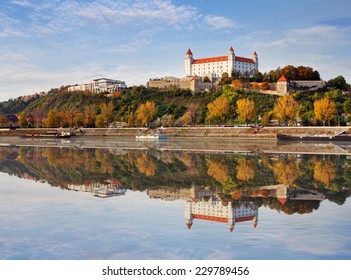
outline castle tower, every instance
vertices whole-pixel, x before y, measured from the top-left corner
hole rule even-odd
[[[189,229],[190,229],[193,223],[192,206],[192,202],[188,201],[187,203],[186,201],[185,210],[185,222],[188,228]]]
[[[235,55],[234,50],[231,46],[228,53],[228,68],[229,72],[228,74],[230,78],[232,76],[232,72],[234,69],[235,59]]]
[[[259,62],[257,53],[256,50],[253,54],[253,61],[255,62],[256,66],[256,71],[258,71],[258,66]]]
[[[190,49],[191,48],[189,48],[186,54],[185,63],[185,76],[190,76],[194,75],[192,73],[192,69],[193,55]]]
[[[235,216],[234,209],[232,205],[232,202],[229,202],[227,208],[228,206],[228,223],[230,232],[232,232],[234,228],[235,222]]]

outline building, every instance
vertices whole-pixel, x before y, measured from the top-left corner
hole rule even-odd
[[[78,85],[68,87],[68,91],[88,91],[92,93],[98,93],[105,92],[112,93],[117,92],[127,87],[125,81],[116,80],[105,78],[100,78],[89,82]]]
[[[221,56],[205,58],[194,59],[192,51],[188,49],[185,60],[185,76],[197,76],[204,77],[206,76],[210,78],[222,77],[222,73],[228,73],[229,76],[232,76],[232,72],[239,72],[244,75],[252,77],[258,70],[258,56],[255,51],[252,58],[248,58],[236,56],[233,48],[231,47],[229,51],[227,56]]]
[[[185,89],[189,89],[193,91],[202,90],[210,91],[214,89],[214,84],[211,82],[204,82],[202,78],[200,77],[187,77],[183,78],[169,77],[162,77],[164,78],[150,79],[146,86],[150,88],[168,89],[172,88]]]
[[[278,80],[276,84],[276,89],[279,95],[285,95],[299,91],[299,92],[315,90],[326,87],[326,82],[322,80],[291,80],[289,81],[283,74]]]

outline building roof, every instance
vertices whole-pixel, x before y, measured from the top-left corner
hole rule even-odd
[[[286,77],[283,75],[278,79],[278,82],[283,82],[288,81]]]
[[[237,56],[235,56],[235,60],[241,62],[243,62],[255,64],[254,60],[250,58],[241,57]]]
[[[186,54],[188,55],[192,55],[192,53],[190,49],[191,48],[189,48]]]
[[[198,59],[194,59],[192,64],[194,64],[209,63],[213,62],[228,61],[228,56],[216,56],[218,57],[202,58]]]
[[[252,54],[255,56],[257,56],[257,52],[256,51]]]
[[[233,47],[231,46],[229,50],[230,51],[234,51]]]

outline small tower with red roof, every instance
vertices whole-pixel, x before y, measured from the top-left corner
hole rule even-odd
[[[189,48],[186,54],[185,63],[185,72],[186,76],[192,76],[192,68],[191,66],[193,62],[193,55],[190,49],[191,48]]]

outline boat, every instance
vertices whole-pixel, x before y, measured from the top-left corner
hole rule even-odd
[[[39,138],[68,138],[72,136],[72,134],[70,132],[66,131],[61,131],[59,132],[53,132],[49,133],[49,132],[45,134],[37,133],[27,133],[22,135],[22,137]]]
[[[277,134],[277,139],[285,141],[285,140],[294,141],[350,141],[351,139],[351,134],[347,134],[329,135],[291,135],[281,134]]]
[[[166,135],[159,133],[153,133],[149,134],[144,134],[138,135],[136,136],[136,140],[153,140],[166,139],[167,137]]]

